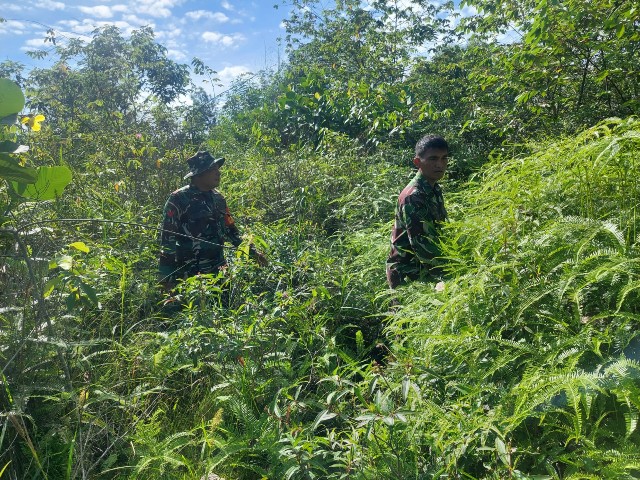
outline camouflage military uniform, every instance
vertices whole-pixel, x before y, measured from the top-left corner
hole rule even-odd
[[[447,217],[441,188],[437,183],[432,187],[424,178],[419,171],[411,182],[404,188],[399,197],[396,209],[395,220],[391,236],[391,251],[387,261],[387,278],[390,286],[394,288],[404,282],[406,278],[413,280],[420,278],[434,278],[441,273],[436,258],[440,253],[437,244],[437,240],[441,224]]]
[[[171,194],[164,207],[164,216],[160,239],[161,249],[159,264],[160,282],[175,283],[176,278],[184,278],[201,273],[215,273],[226,264],[223,247],[225,240],[237,247],[242,240],[223,196],[215,190],[202,191],[192,185],[180,188]]]

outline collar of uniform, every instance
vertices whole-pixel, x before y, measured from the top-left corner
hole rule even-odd
[[[420,171],[418,171],[415,176],[414,179],[416,183],[422,190],[427,191],[432,190],[436,192],[442,191],[440,185],[436,182],[433,187],[429,183],[424,177]]]

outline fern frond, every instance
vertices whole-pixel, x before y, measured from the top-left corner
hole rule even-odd
[[[616,303],[616,307],[615,314],[619,313],[628,295],[632,292],[640,289],[640,280],[639,280],[628,283],[618,294]]]

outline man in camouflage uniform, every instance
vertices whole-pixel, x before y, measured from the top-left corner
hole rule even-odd
[[[391,250],[386,265],[388,284],[392,289],[410,280],[420,279],[437,281],[440,271],[437,258],[440,254],[437,242],[440,229],[447,216],[442,191],[437,183],[445,174],[448,163],[448,144],[441,136],[427,135],[416,143],[413,163],[419,171],[399,195],[391,237]]]
[[[220,167],[224,164],[225,158],[215,158],[207,151],[200,151],[187,160],[190,171],[184,178],[191,178],[191,184],[177,190],[170,195],[164,207],[162,230],[160,236],[161,248],[159,262],[159,270],[160,282],[167,291],[172,290],[179,278],[183,279],[201,273],[217,273],[226,263],[224,252],[224,244],[226,240],[238,248],[242,240],[223,196],[215,189],[220,183]],[[266,258],[251,245],[249,250],[251,256],[257,260],[260,265],[266,264]]]

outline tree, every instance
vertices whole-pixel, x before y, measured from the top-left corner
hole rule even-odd
[[[134,31],[129,39],[124,38],[117,27],[110,25],[94,31],[92,40],[87,44],[75,38],[65,46],[56,46],[57,61],[51,69],[35,69],[29,77],[30,106],[34,109],[46,112],[52,123],[81,122],[85,128],[98,129],[104,128],[105,123],[125,129],[127,125],[135,125],[139,117],[139,108],[141,104],[157,101],[166,104],[176,100],[178,96],[186,93],[189,82],[188,67],[174,62],[166,57],[166,49],[154,41],[153,31],[148,27]]]
[[[356,0],[337,1],[332,8],[323,8],[321,2],[314,0],[295,0],[290,4],[293,13],[285,23],[287,34],[285,39],[289,56],[278,106],[282,117],[287,119],[286,125],[278,125],[285,143],[302,139],[315,144],[326,130],[343,133],[369,148],[387,139],[401,136],[412,107],[410,96],[406,92],[404,81],[411,70],[415,54],[442,35],[448,35],[448,21],[442,14],[453,5],[448,3],[438,6],[424,0],[415,0],[410,3],[397,1],[373,1],[366,4]]]
[[[512,44],[504,45],[491,71],[481,63],[475,68],[475,77],[483,88],[491,87],[513,99],[514,113],[522,106],[529,116],[549,118],[547,127],[575,129],[610,116],[625,116],[638,113],[640,109],[639,92],[640,68],[640,10],[633,0],[600,0],[585,2],[580,0],[556,1],[466,0],[465,4],[477,8],[478,14],[463,21],[463,30],[474,38],[495,39],[509,32],[518,39]]]

